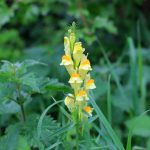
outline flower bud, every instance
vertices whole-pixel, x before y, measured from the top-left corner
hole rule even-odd
[[[70,56],[71,55],[70,52],[70,42],[68,37],[64,37],[64,48],[65,54]]]
[[[92,109],[90,106],[86,106],[85,105],[84,110],[89,116],[92,116],[93,107]]]
[[[75,105],[74,96],[71,94],[67,94],[69,95],[65,98],[64,102],[66,106],[67,106],[70,111],[73,111]]]

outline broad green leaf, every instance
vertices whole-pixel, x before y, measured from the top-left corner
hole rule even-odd
[[[126,124],[127,128],[132,131],[132,135],[135,135],[143,137],[150,137],[150,117],[145,115],[146,116],[142,116],[136,117],[127,121]]]
[[[29,146],[25,137],[21,136],[19,136],[19,138],[16,148],[17,146],[16,150],[31,150]]]
[[[20,82],[24,85],[26,85],[32,89],[33,91],[40,92],[39,85],[38,84],[38,80],[33,73],[29,73],[27,74],[26,74],[20,78]]]
[[[11,102],[5,103],[0,104],[0,114],[11,114],[16,113],[20,111],[20,106],[16,103],[12,101]]]
[[[0,140],[0,150],[16,150],[17,144],[19,138],[20,126],[19,124],[14,124],[16,125],[12,125],[8,127],[6,131],[6,135],[3,136]]]

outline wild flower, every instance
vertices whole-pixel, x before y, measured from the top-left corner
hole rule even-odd
[[[88,105],[89,97],[89,90],[97,88],[96,87],[94,81],[94,79],[91,79],[90,75],[90,71],[92,70],[91,64],[88,58],[87,59],[87,55],[84,54],[85,50],[82,45],[82,42],[76,40],[75,30],[71,29],[69,30],[68,31],[68,36],[65,36],[64,39],[64,48],[65,54],[66,55],[62,56],[62,60],[60,64],[61,65],[65,66],[70,76],[69,82],[74,92],[71,94],[70,92],[66,97],[64,102],[65,104],[68,108],[70,112],[78,111],[78,113],[80,117],[80,119],[82,119],[86,117],[92,116],[92,114],[93,108],[92,108]]]

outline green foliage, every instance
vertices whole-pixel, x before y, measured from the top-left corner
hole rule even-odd
[[[136,117],[127,121],[126,124],[129,130],[132,130],[132,135],[137,135],[143,137],[150,137],[149,127],[150,123],[150,117],[146,115],[144,116]]]
[[[24,124],[20,123],[15,124],[8,127],[6,131],[6,135],[1,138],[0,142],[3,143],[3,150],[19,150],[22,148],[28,150],[30,150],[30,147],[38,148],[43,149],[51,145],[55,142],[55,138],[49,138],[49,135],[53,134],[58,128],[59,126],[59,124],[50,117],[45,117],[41,128],[41,139],[38,139],[36,129],[39,116],[35,114],[36,115],[32,114],[33,115],[29,116]]]
[[[71,119],[70,115],[62,103],[58,103],[69,93],[72,92],[68,85],[68,77],[65,69],[59,67],[63,50],[63,40],[64,34],[74,20],[76,23],[77,38],[83,42],[83,46],[85,47],[93,69],[92,77],[95,81],[97,87],[94,91],[92,103],[96,114],[91,117],[85,127],[88,131],[80,139],[79,144],[80,149],[104,149],[113,150],[126,148],[128,150],[141,148],[146,149],[150,149],[149,125],[149,114],[148,110],[150,106],[150,94],[149,90],[150,82],[150,53],[149,49],[150,41],[150,33],[149,26],[150,22],[149,13],[149,0],[129,0],[123,1],[117,0],[109,2],[105,0],[92,0],[86,1],[78,0],[74,1],[58,0],[1,0],[0,3],[0,101],[0,150],[25,150],[76,149],[76,132],[74,128],[76,126]],[[43,115],[47,108],[53,107]],[[145,111],[148,115],[140,115]],[[40,138],[37,137],[40,130]],[[54,96],[56,100],[51,100]],[[23,114],[25,114],[25,118],[23,120]]]

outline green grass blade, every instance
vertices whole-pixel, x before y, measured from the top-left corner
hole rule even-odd
[[[93,106],[93,107],[95,110],[99,118],[103,124],[108,133],[112,139],[112,140],[116,146],[119,150],[125,150],[120,140],[114,131],[105,117],[99,108],[96,103],[92,98],[91,101],[90,101]]]
[[[132,150],[132,131],[130,131],[128,135],[127,143],[126,147],[126,150]]]
[[[44,150],[50,150],[61,144],[62,143],[58,141],[49,147]]]
[[[138,84],[137,86],[137,74],[136,76],[137,72],[137,67],[136,56],[136,52],[133,41],[131,37],[128,37],[127,41],[129,46],[129,50],[130,62],[130,85],[132,88],[132,92],[131,90],[132,94],[132,99],[133,109],[136,115],[139,114],[139,108],[138,101],[137,88]]]
[[[57,101],[51,105],[46,108],[40,117],[37,127],[37,132],[38,138],[40,138],[41,132],[42,123],[44,118],[46,114],[51,108],[59,103],[63,102],[65,100],[59,100],[61,101]]]
[[[108,86],[107,95],[107,107],[108,115],[108,119],[111,125],[112,123],[112,116],[111,103],[112,105],[111,98],[111,89],[110,85],[111,75],[109,75],[108,80],[108,84],[107,88]]]
[[[145,96],[146,98],[145,89],[145,84],[143,78],[144,80],[143,75],[143,59],[142,55],[141,40],[140,26],[140,22],[138,20],[137,26],[137,30],[138,44],[138,50],[137,48],[138,52],[137,54],[138,68],[138,78],[139,84],[140,88],[139,86],[140,92],[141,107],[141,112],[144,111],[145,111]]]

